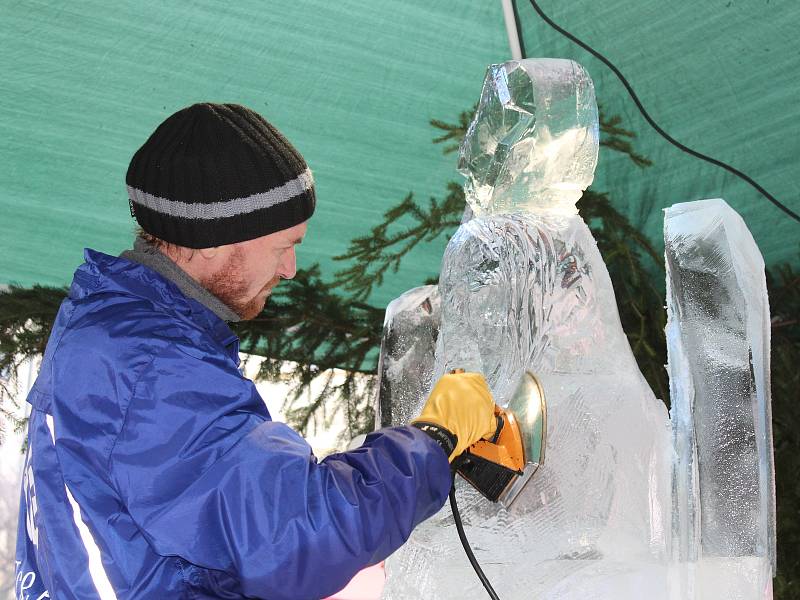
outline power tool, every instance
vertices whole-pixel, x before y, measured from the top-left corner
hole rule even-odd
[[[497,429],[491,439],[478,441],[454,460],[454,468],[458,473],[490,501],[499,502],[508,509],[545,460],[545,454],[547,426],[545,397],[541,384],[531,372],[526,371],[514,393],[505,407],[495,406]]]
[[[495,406],[497,428],[491,439],[477,441],[452,462],[454,470],[487,498],[509,508],[544,462],[547,430],[546,399],[540,382],[531,372],[526,371],[506,407]],[[457,505],[454,485],[449,494],[450,504],[458,534],[470,562],[492,600],[500,600],[477,561],[467,539]],[[456,368],[455,373],[464,371]]]

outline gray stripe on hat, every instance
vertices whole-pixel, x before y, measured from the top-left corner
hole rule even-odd
[[[249,213],[274,206],[288,201],[312,188],[314,182],[311,170],[307,169],[297,177],[276,188],[246,197],[211,203],[189,203],[172,200],[152,195],[129,185],[127,187],[130,198],[133,202],[157,212],[180,218],[191,219],[210,220],[227,218]]]

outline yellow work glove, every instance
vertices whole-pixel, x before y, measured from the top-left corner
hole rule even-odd
[[[420,415],[412,421],[413,425],[424,431],[440,444],[448,454],[451,462],[470,446],[482,438],[489,438],[495,434],[497,427],[497,422],[494,412],[495,405],[484,377],[477,373],[450,373],[441,377],[432,390]]]

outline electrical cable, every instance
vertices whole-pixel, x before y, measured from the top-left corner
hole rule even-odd
[[[720,167],[735,175],[750,185],[775,205],[796,221],[800,222],[800,216],[779,201],[748,175],[741,171],[719,160],[696,151],[686,146],[673,138],[656,123],[645,109],[637,95],[628,81],[615,65],[608,59],[593,48],[576,37],[558,25],[544,13],[535,0],[530,0],[531,5],[541,18],[551,27],[587,51],[611,69],[625,87],[642,115],[651,127],[665,139],[682,151],[695,157]]]
[[[480,580],[492,600],[500,600],[481,568],[471,548],[464,531],[463,525],[457,505],[455,494],[455,482],[454,479],[449,495],[449,499],[451,508],[459,537],[469,560]]]

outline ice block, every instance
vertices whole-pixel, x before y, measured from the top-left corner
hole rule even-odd
[[[376,403],[376,427],[406,424],[421,411],[423,402],[431,388],[434,365],[434,353],[439,331],[440,309],[440,299],[437,286],[429,285],[411,289],[392,301],[386,309],[378,370],[378,399]]]
[[[667,270],[668,319],[667,332],[669,360],[671,411],[676,458],[673,474],[673,556],[685,566],[683,576],[685,588],[691,593],[693,573],[712,569],[712,574],[701,573],[701,579],[725,579],[749,564],[756,574],[755,593],[742,598],[761,598],[775,568],[775,508],[769,373],[770,322],[763,259],[742,218],[720,198],[674,205],[666,211],[664,226]]]

